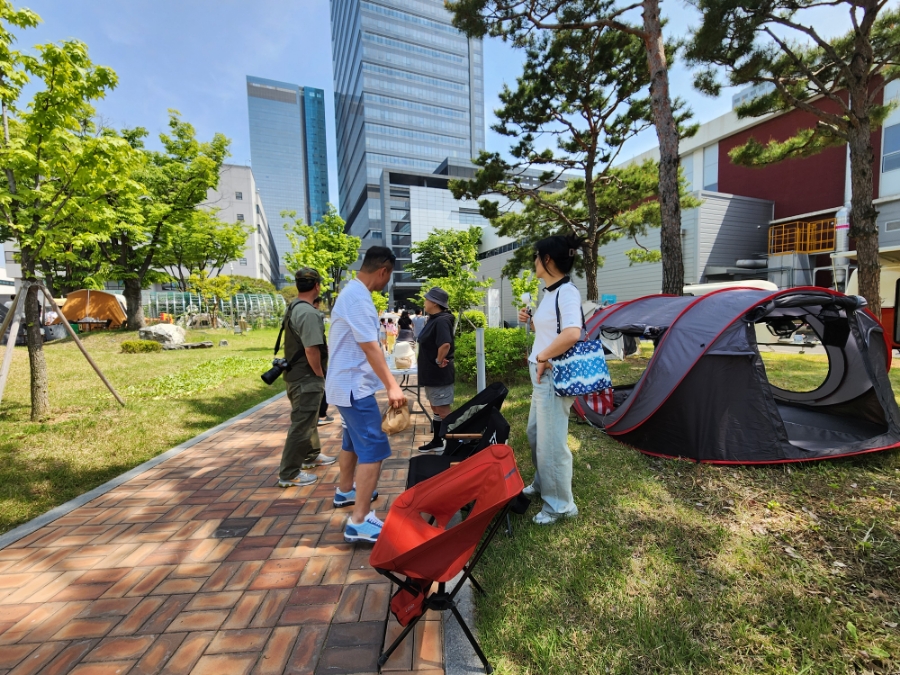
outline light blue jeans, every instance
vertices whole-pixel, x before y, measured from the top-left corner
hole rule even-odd
[[[527,429],[527,434],[532,453],[532,459],[536,470],[532,484],[544,500],[543,511],[551,515],[578,514],[572,491],[573,458],[567,443],[569,411],[574,401],[574,397],[557,397],[553,390],[551,373],[549,369],[544,372],[540,383],[537,382],[537,365],[529,362],[533,391]]]

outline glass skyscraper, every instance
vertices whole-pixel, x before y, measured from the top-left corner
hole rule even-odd
[[[291,249],[283,225],[291,221],[281,216],[282,211],[293,210],[308,223],[316,223],[326,211],[329,198],[325,121],[324,92],[318,89],[256,77],[248,76],[247,83],[251,160],[254,176],[268,216],[270,228],[280,260]],[[281,261],[281,278],[289,272]]]
[[[389,219],[391,232],[385,232],[382,225],[381,176],[383,168],[431,173],[447,158],[472,159],[484,148],[483,46],[480,40],[471,40],[452,26],[450,13],[443,7],[443,0],[331,0],[332,35],[340,202],[341,213],[351,233],[364,239],[363,248],[373,244],[393,245],[408,258],[409,244],[408,203],[397,205],[398,222]],[[391,201],[386,194],[385,209],[390,209]],[[403,256],[399,256],[398,272],[402,270]],[[402,207],[407,211],[405,225]]]

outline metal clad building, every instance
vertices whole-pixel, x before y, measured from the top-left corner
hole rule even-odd
[[[350,233],[363,239],[363,248],[376,244],[396,246],[398,279],[402,278],[403,263],[408,260],[409,232],[398,232],[396,239],[382,228],[383,209],[381,192],[382,170],[430,174],[446,159],[469,160],[484,148],[483,48],[480,40],[469,40],[451,25],[451,16],[440,0],[331,0],[337,151],[341,212]]]
[[[283,225],[291,221],[280,216],[282,211],[293,210],[308,223],[315,223],[327,209],[328,195],[327,149],[325,131],[324,91],[317,89],[247,75],[248,108],[252,167],[262,198],[268,209],[272,235],[276,245],[279,260],[291,249]],[[280,263],[281,277],[289,271]],[[281,278],[279,286],[285,284]]]

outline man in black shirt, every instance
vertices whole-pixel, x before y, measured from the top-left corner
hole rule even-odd
[[[454,397],[455,370],[454,365],[454,316],[448,309],[448,293],[439,287],[434,287],[425,296],[425,313],[430,315],[419,336],[418,375],[420,385],[424,387],[433,413],[433,440],[419,448],[419,452],[430,452],[439,450],[444,446],[439,435],[441,422],[450,412]]]

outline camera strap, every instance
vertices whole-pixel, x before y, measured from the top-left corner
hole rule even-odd
[[[282,322],[276,342],[274,350],[274,355],[276,359],[281,348],[281,342],[285,328],[285,325],[289,325],[291,314],[296,305],[302,303],[311,304],[303,300],[296,300],[291,302],[286,311],[285,317]],[[295,354],[288,363],[292,368],[303,353],[303,344],[299,337],[295,335],[295,337],[300,345],[300,349]]]

